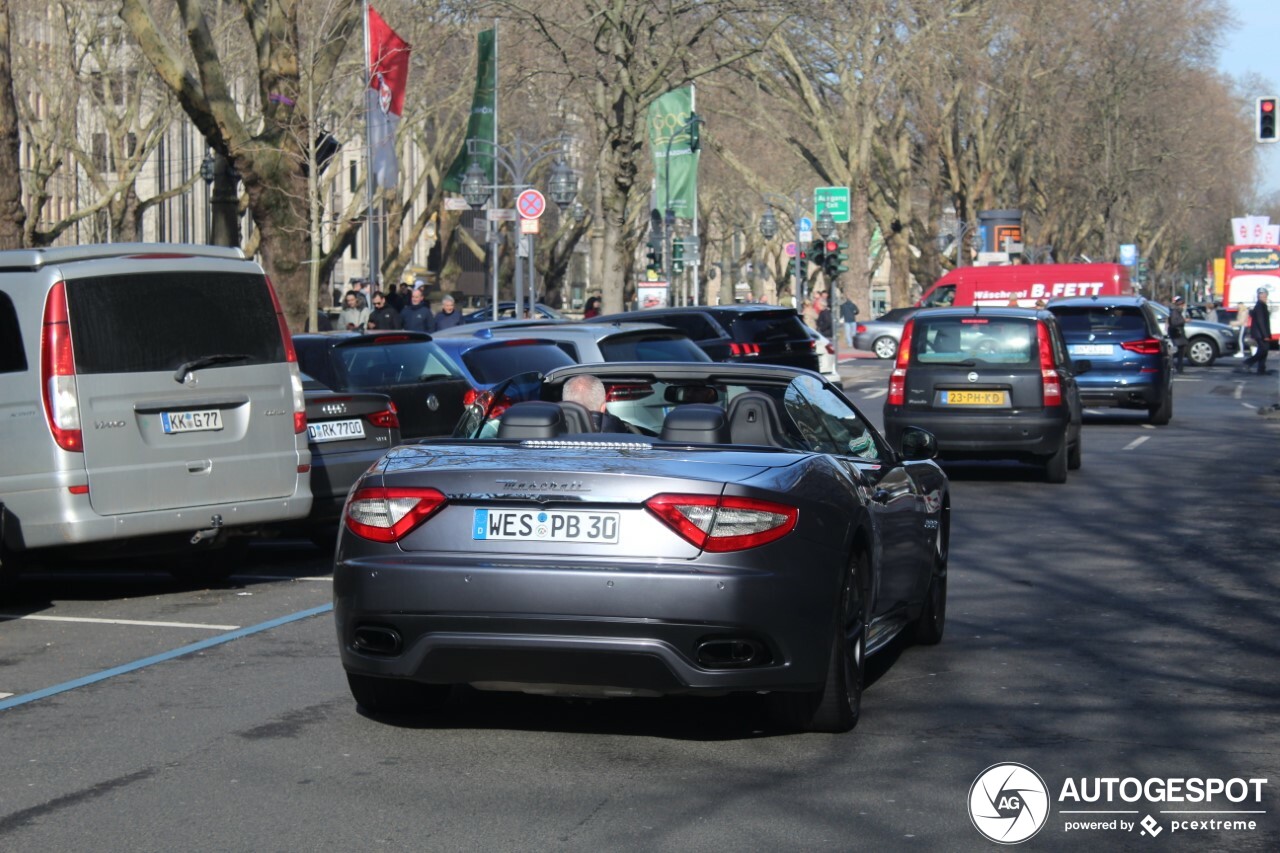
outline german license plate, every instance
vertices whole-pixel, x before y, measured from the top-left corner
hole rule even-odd
[[[475,509],[473,519],[473,540],[499,540],[596,543],[603,544],[617,544],[619,529],[619,512]]]
[[[1111,355],[1113,351],[1113,346],[1109,344],[1077,344],[1069,346],[1069,353],[1073,356]]]
[[[311,442],[316,443],[356,439],[365,437],[362,420],[357,418],[337,421],[308,422],[308,437]]]
[[[186,432],[222,430],[223,426],[221,411],[216,410],[172,412],[161,412],[161,417],[163,432],[167,434]]]
[[[941,391],[941,401],[943,405],[999,406],[1006,404],[1006,395],[1003,390],[995,391],[969,391]]]

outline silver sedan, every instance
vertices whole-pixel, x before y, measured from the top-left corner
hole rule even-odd
[[[915,307],[893,308],[877,319],[857,323],[854,344],[855,349],[871,351],[880,359],[890,359],[895,356],[903,328],[907,320],[919,309]]]

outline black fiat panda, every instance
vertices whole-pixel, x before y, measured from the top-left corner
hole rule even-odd
[[[1041,466],[1048,482],[1066,482],[1068,471],[1080,468],[1082,406],[1075,376],[1089,368],[1089,361],[1071,361],[1055,316],[1046,310],[981,306],[976,307],[925,309],[918,312],[904,325],[884,409],[885,436],[897,447],[905,426],[919,426],[935,434],[942,458],[1017,459]]]

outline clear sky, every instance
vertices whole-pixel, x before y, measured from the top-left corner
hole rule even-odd
[[[1280,96],[1280,0],[1226,0],[1238,22],[1235,28],[1227,32],[1218,66],[1224,72],[1238,79],[1255,73],[1264,79],[1268,91],[1250,92],[1251,97],[1274,95]],[[1261,145],[1261,193],[1280,192],[1280,143]]]

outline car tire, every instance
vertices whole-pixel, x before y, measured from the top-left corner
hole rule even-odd
[[[890,359],[895,357],[898,346],[898,341],[889,336],[882,336],[875,339],[872,346],[872,350],[879,359]]]
[[[347,672],[346,676],[350,691],[358,706],[372,714],[388,714],[403,715],[427,713],[438,710],[445,704],[452,690],[451,685],[428,684],[402,679],[382,678]]]
[[[936,645],[942,640],[945,627],[947,596],[947,571],[949,535],[947,518],[948,510],[944,509],[934,546],[934,562],[920,615],[915,619],[913,632],[915,644],[924,645]]]
[[[1082,463],[1082,454],[1083,430],[1077,427],[1076,441],[1068,446],[1067,466],[1070,471],[1080,470]]]
[[[773,717],[786,728],[809,732],[844,733],[855,727],[859,718],[866,661],[866,609],[863,582],[867,569],[867,555],[860,552],[854,556],[846,573],[840,603],[833,626],[830,653],[823,687],[817,691],[796,693],[784,692],[770,694]]]
[[[1187,345],[1186,355],[1192,365],[1199,367],[1211,367],[1219,355],[1218,347],[1211,338],[1204,336],[1198,336],[1190,339]]]
[[[1060,484],[1067,482],[1069,449],[1067,437],[1064,433],[1060,446],[1054,453],[1045,458],[1043,465],[1045,480],[1050,483]]]
[[[1173,403],[1172,394],[1170,389],[1166,389],[1165,395],[1163,400],[1159,405],[1148,408],[1148,423],[1159,426],[1167,425],[1171,420],[1173,409]]]

